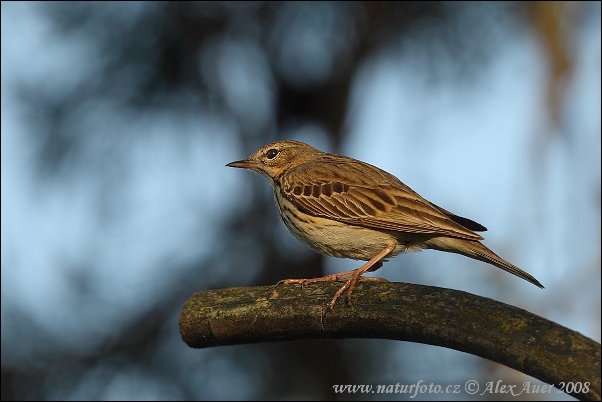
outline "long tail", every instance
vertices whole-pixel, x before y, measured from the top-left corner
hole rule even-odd
[[[545,288],[538,280],[526,272],[504,260],[481,243],[477,241],[446,237],[436,237],[427,241],[428,248],[448,252],[456,253],[478,260],[489,263],[521,278],[541,288]]]

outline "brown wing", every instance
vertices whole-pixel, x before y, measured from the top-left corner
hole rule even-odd
[[[456,216],[427,201],[392,175],[369,164],[339,155],[325,154],[317,161],[302,164],[291,169],[280,178],[283,195],[298,207],[310,214],[346,223],[380,229],[416,233],[432,233],[473,240],[483,240],[481,236],[454,220],[449,215]],[[480,228],[485,228],[473,222]]]

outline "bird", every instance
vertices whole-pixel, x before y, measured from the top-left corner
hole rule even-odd
[[[327,307],[332,310],[338,298],[347,290],[346,301],[350,306],[352,293],[359,280],[386,281],[382,278],[361,276],[381,267],[384,261],[401,253],[430,249],[459,254],[491,264],[542,288],[542,284],[531,275],[500,257],[480,242],[484,238],[476,232],[487,231],[486,227],[474,221],[454,214],[428,201],[391,174],[373,165],[342,155],[323,152],[305,143],[291,140],[281,140],[266,144],[246,159],[229,163],[225,166],[250,170],[262,174],[273,187],[275,203],[283,223],[296,238],[317,252],[328,256],[366,261],[361,267],[346,272],[315,278],[282,280],[284,284],[297,283],[304,284],[323,281],[344,281],[342,287],[337,291]]]

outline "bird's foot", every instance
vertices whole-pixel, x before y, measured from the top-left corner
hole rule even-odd
[[[356,285],[358,281],[362,280],[362,281],[385,282],[389,281],[383,278],[373,277],[364,277],[360,275],[354,275],[345,282],[345,283],[335,294],[332,300],[328,304],[327,306],[329,310],[333,310],[335,304],[338,298],[342,295],[345,290],[347,290],[346,304],[351,307],[351,296]]]

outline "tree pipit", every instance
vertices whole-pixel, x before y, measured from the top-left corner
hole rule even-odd
[[[345,156],[322,152],[302,142],[286,140],[269,143],[258,150],[247,159],[230,163],[225,166],[249,169],[262,174],[272,185],[279,214],[289,231],[299,240],[317,252],[330,256],[369,261],[358,269],[338,274],[312,279],[286,279],[284,283],[309,283],[321,281],[345,280],[344,284],[335,294],[327,308],[332,309],[337,299],[346,289],[348,304],[357,280],[385,280],[380,278],[366,278],[361,276],[366,272],[378,269],[385,257],[393,257],[400,253],[428,249],[456,253],[491,264],[526,280],[539,287],[544,288],[533,276],[504,260],[479,242],[484,239],[476,231],[487,231],[485,227],[469,219],[458,216],[424,199],[394,176],[370,164]]]

